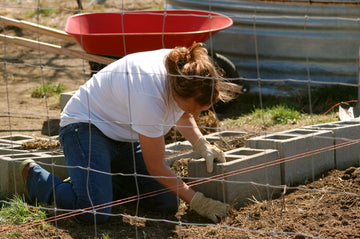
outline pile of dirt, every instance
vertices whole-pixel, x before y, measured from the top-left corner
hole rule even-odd
[[[210,221],[189,210],[188,205],[181,203],[178,214],[163,214],[151,211],[137,210],[135,205],[122,205],[115,207],[113,211],[114,215],[107,223],[98,226],[82,224],[70,217],[50,224],[44,227],[32,227],[22,230],[18,230],[17,238],[87,238],[95,236],[99,238],[104,234],[112,238],[237,238],[292,238],[296,239],[315,238],[360,238],[359,216],[360,204],[360,168],[352,167],[344,171],[333,170],[316,181],[293,188],[286,188],[280,198],[259,201],[253,200],[253,203],[239,209],[232,208],[228,213],[228,217],[218,224],[214,224]]]
[[[20,149],[24,150],[35,151],[45,151],[49,150],[52,151],[57,150],[61,150],[61,146],[59,141],[55,139],[36,139],[34,140],[28,141],[23,143],[20,148]]]
[[[258,201],[254,198],[250,199],[251,203],[244,207],[238,208],[231,207],[227,217],[221,223],[216,225],[207,219],[200,216],[189,209],[188,205],[181,201],[178,212],[174,215],[154,212],[136,208],[135,204],[128,204],[115,206],[113,211],[114,215],[107,224],[96,226],[97,234],[101,232],[113,238],[192,238],[200,234],[202,238],[296,238],[298,239],[314,237],[325,238],[360,238],[360,224],[358,226],[360,205],[360,168],[351,167],[343,171],[333,170],[312,182],[294,187],[283,187],[283,192],[280,197],[274,197],[270,194],[268,200]],[[47,238],[56,235],[63,237],[81,238],[90,236],[89,231],[94,230],[94,225],[84,225],[70,217],[52,224],[41,229],[32,227],[26,231],[20,230],[20,238],[43,236]],[[194,159],[184,158],[174,162],[172,168],[185,182],[188,175],[188,163]],[[58,142],[53,142],[38,140],[24,145],[27,149],[32,148],[36,150],[58,148]],[[225,145],[227,150],[239,147],[243,147],[246,140],[251,135],[244,135],[238,144]],[[228,137],[215,141],[211,143],[223,148],[223,143],[233,140]],[[49,217],[53,216],[51,211]]]

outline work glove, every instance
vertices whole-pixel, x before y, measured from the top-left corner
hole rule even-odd
[[[205,197],[203,193],[197,191],[190,202],[190,209],[195,211],[200,215],[206,217],[210,219],[215,223],[219,222],[219,219],[223,218],[226,216],[228,209],[228,205],[219,201],[209,198]]]
[[[193,147],[193,151],[196,152],[200,153],[203,158],[205,159],[208,173],[212,173],[213,171],[213,163],[214,161],[219,162],[226,162],[224,152],[215,146],[211,145],[204,137],[199,138]]]

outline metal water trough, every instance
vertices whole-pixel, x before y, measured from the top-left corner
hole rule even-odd
[[[295,0],[275,0],[271,1],[231,0],[212,1],[204,0],[168,0],[166,7],[170,9],[175,8],[204,9],[218,12],[228,16],[233,19],[234,23],[232,27],[217,34],[207,43],[213,46],[215,51],[220,53],[227,57],[235,64],[240,75],[249,79],[253,79],[251,90],[256,91],[258,78],[262,79],[262,93],[294,94],[297,90],[301,90],[300,85],[306,86],[307,82],[312,81],[311,86],[316,87],[333,84],[353,83],[357,84],[358,78],[358,70],[360,35],[360,24],[359,20],[360,6],[360,1],[350,0],[337,1],[315,0],[311,1]]]

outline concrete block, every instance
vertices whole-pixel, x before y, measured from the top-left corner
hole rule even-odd
[[[35,138],[30,136],[24,135],[12,135],[8,136],[1,136],[0,139],[0,143],[10,144],[13,145],[13,144],[20,145],[25,142],[30,141],[35,139]]]
[[[201,155],[198,153],[192,151],[193,147],[189,141],[181,141],[165,145],[165,158],[170,166],[175,161],[183,158],[187,158],[200,159]],[[216,132],[204,136],[210,143],[217,142],[224,145],[226,144],[229,145],[234,144],[235,141],[241,139],[241,136],[245,136],[246,132],[240,131],[224,131],[220,132]]]
[[[303,128],[314,130],[327,130],[332,132],[334,140],[334,148],[335,168],[342,170],[346,169],[352,166],[358,167],[360,158],[360,121],[339,121],[337,122],[307,126]]]
[[[220,131],[222,132],[217,132],[209,134],[204,136],[209,142],[218,141],[222,141],[226,140],[227,143],[230,143],[236,139],[240,138],[248,133],[244,132],[245,131]]]
[[[0,149],[20,149],[21,147],[21,145],[17,144],[13,145],[15,144],[8,143],[0,142]]]
[[[269,185],[281,185],[280,169],[279,158],[277,150],[271,150],[243,148],[238,148],[225,152],[227,163],[214,163],[214,170],[211,174],[207,173],[205,159],[196,160],[189,162],[188,167],[190,185],[196,190],[202,192],[207,196],[230,204],[236,207],[242,206],[248,203],[249,199],[266,200],[273,198],[278,194],[280,188],[269,187]]]
[[[55,175],[62,179],[68,178],[68,172],[66,168],[65,157],[62,155],[52,155],[44,153],[34,152],[36,153],[28,152],[28,153],[5,155],[0,155],[0,192],[8,194],[24,194],[26,191],[24,181],[20,174],[18,170],[20,164],[23,160],[31,158],[44,168]]]
[[[191,144],[189,141],[179,141],[177,142],[165,145],[165,154],[166,156],[170,156],[182,154],[186,152],[187,153],[188,151],[192,151],[193,146]]]
[[[9,148],[0,148],[0,156],[3,155],[8,155],[23,154],[28,152],[30,151],[24,150],[15,149]]]
[[[171,144],[167,144],[165,147],[165,159],[167,163],[171,166],[176,160],[179,160],[185,158],[200,159],[201,155],[197,152],[193,152],[193,147],[189,141],[182,141],[180,142],[176,142]]]
[[[77,91],[73,91],[69,92],[65,92],[60,94],[60,102],[61,110],[62,112],[67,103],[74,94]]]
[[[42,135],[51,136],[55,136],[59,134],[60,124],[60,119],[48,119],[43,122],[43,127],[42,125],[41,133]]]
[[[69,177],[68,169],[67,168],[65,157],[63,154],[57,154],[51,155],[47,154],[47,155],[39,157],[34,157],[33,160],[37,162],[43,168],[63,180]]]
[[[200,154],[195,152],[189,151],[191,152],[183,153],[184,154],[175,155],[165,158],[165,159],[169,166],[171,166],[176,160],[185,159],[191,158],[192,159],[200,159],[202,158]]]
[[[318,130],[295,129],[263,136],[255,137],[247,140],[246,145],[248,147],[258,149],[275,149],[279,151],[279,155],[283,162],[280,164],[281,170],[281,182],[285,185],[295,185],[303,183],[310,180],[312,181],[323,173],[333,169],[335,166],[332,132],[323,130]]]

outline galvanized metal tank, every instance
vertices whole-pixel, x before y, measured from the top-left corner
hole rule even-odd
[[[357,84],[358,78],[358,66],[360,39],[360,1],[349,0],[337,1],[313,0],[309,1],[293,0],[252,1],[230,0],[167,0],[166,8],[171,9],[178,8],[207,10],[224,14],[232,18],[234,22],[233,26],[214,35],[212,39],[207,42],[207,46],[213,46],[214,50],[227,57],[235,64],[240,76],[247,78],[250,83],[252,91],[257,90],[258,79],[262,80],[261,86],[263,94],[276,92],[280,94],[291,95],[306,87],[311,80],[311,86],[316,87],[324,85],[350,83]]]

